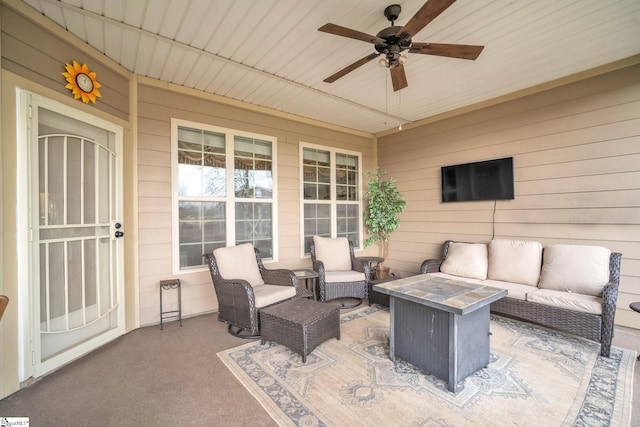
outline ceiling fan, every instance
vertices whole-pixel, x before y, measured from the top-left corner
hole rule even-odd
[[[411,38],[453,4],[457,0],[428,0],[403,27],[394,25],[401,11],[401,5],[395,4],[385,7],[384,16],[391,22],[391,26],[380,31],[375,36],[330,23],[324,25],[317,30],[324,32],[363,41],[374,44],[376,52],[369,54],[325,79],[324,82],[331,83],[384,53],[385,57],[380,59],[380,64],[389,68],[394,92],[408,86],[404,66],[406,59],[402,52],[416,53],[472,60],[476,59],[482,51],[485,46],[413,42]]]

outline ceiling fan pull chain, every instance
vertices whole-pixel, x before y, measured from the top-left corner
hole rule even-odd
[[[389,124],[388,123],[388,80],[386,77],[386,71],[385,73],[385,118],[385,125]]]
[[[398,128],[401,132],[402,128],[402,103],[401,98],[402,90],[398,91],[399,99],[399,113],[398,115],[400,119],[400,123]]]

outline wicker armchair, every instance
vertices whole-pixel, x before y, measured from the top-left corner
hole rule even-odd
[[[292,271],[284,269],[266,269],[262,262],[259,251],[250,244],[245,244],[232,247],[215,249],[212,254],[205,254],[204,257],[209,268],[214,288],[219,303],[218,320],[228,324],[228,332],[235,336],[243,338],[260,338],[260,326],[259,311],[264,308],[295,297],[297,293],[298,279]]]
[[[320,294],[320,301],[324,302],[334,299],[340,298],[342,308],[352,308],[362,304],[362,299],[368,297],[369,264],[355,257],[352,242],[343,237],[334,239],[315,236],[310,246],[310,250],[313,268],[318,274],[318,278]],[[348,306],[344,304],[344,298],[355,298],[359,300],[356,304]]]

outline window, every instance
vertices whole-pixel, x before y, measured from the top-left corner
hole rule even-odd
[[[275,236],[274,157],[275,138],[177,120],[172,120],[172,138],[174,174],[174,203],[177,222],[174,226],[174,255],[180,272],[204,265],[202,255],[220,247],[245,243],[251,243],[260,250],[263,259],[275,259]]]
[[[314,235],[329,237],[346,237],[353,242],[354,247],[361,248],[361,200],[360,155],[323,147],[318,147],[305,144],[301,147],[302,193],[302,229],[304,253],[308,254],[310,250],[310,244]]]

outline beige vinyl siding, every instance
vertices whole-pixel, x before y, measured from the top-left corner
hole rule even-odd
[[[64,87],[67,82],[62,74],[65,70],[65,64],[70,63],[74,60],[81,64],[87,64],[90,70],[97,73],[96,79],[103,86],[99,89],[101,96],[96,103],[91,105],[104,112],[124,120],[129,121],[129,78],[109,67],[85,53],[80,51],[64,39],[56,37],[44,29],[8,7],[2,6],[1,22],[2,38],[2,68],[28,79],[41,85],[73,98],[72,92]]]
[[[171,129],[171,118],[277,137],[278,250],[279,256],[278,262],[268,263],[269,268],[287,268],[310,267],[310,259],[300,257],[300,205],[299,142],[303,141],[362,153],[364,170],[372,170],[375,163],[374,139],[287,119],[276,114],[267,114],[249,109],[242,109],[228,103],[218,103],[216,98],[202,93],[162,84],[154,80],[141,78],[138,90],[138,183],[140,278],[140,324],[145,325],[159,321],[158,281],[173,277],[172,256]],[[181,280],[183,311],[186,316],[218,309],[217,302],[208,270],[175,275]],[[165,309],[176,306],[175,295],[165,292]]]
[[[558,243],[601,245],[623,254],[620,290],[616,324],[640,328],[640,316],[628,309],[629,302],[640,301],[640,65],[631,67],[466,114],[417,127],[379,138],[379,162],[396,180],[408,203],[399,229],[393,236],[389,266],[400,271],[417,272],[423,259],[440,256],[442,242],[447,239],[488,243],[493,233],[494,201],[441,203],[440,166],[514,156],[515,200],[496,202],[495,237],[500,238],[538,240],[544,245]]]

